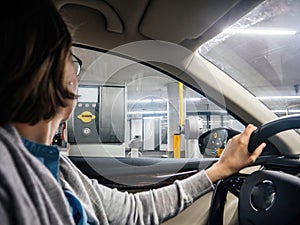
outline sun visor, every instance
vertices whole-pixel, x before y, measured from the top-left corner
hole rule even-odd
[[[82,0],[63,0],[61,1],[56,1],[56,5],[59,11],[64,13],[68,15],[72,15],[67,13],[65,12],[69,11],[73,11],[73,15],[77,15],[79,17],[84,17],[85,21],[85,26],[89,24],[89,20],[96,21],[102,21],[105,26],[105,30],[116,33],[122,33],[124,28],[120,18],[113,8],[104,1],[100,1],[86,0],[83,5]],[[79,11],[75,14],[74,11]],[[92,17],[99,17],[96,19]],[[74,19],[73,17],[68,19]]]
[[[175,43],[179,43],[187,39],[195,39],[205,32],[237,4],[240,0],[228,0],[224,1],[216,0],[174,0],[152,0],[149,5],[139,27],[140,33],[152,39],[168,41]],[[172,7],[172,5],[176,5],[176,7]]]

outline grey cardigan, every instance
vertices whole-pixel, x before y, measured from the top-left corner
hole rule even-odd
[[[54,178],[47,168],[38,161],[24,146],[19,135],[14,127],[9,125],[0,127],[0,221],[1,225],[62,225],[74,224],[62,188],[67,189],[74,193],[82,202],[87,213],[89,220],[101,225],[112,224],[120,225],[127,224],[158,224],[176,215],[188,206],[195,200],[214,188],[204,171],[202,171],[182,181],[177,181],[173,184],[165,187],[135,194],[120,191],[106,187],[90,179],[80,172],[74,164],[65,156],[61,155],[60,160],[60,185]]]

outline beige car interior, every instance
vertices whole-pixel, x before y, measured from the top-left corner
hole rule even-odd
[[[255,124],[262,124],[275,118],[274,114],[234,81],[204,59],[194,52],[200,45],[216,35],[226,26],[231,24],[263,1],[220,0],[102,0],[54,0],[55,4],[66,20],[72,33],[75,43],[86,45],[109,51],[113,51],[123,45],[133,42],[151,40],[155,40],[154,44],[157,43],[157,49],[153,48],[154,53],[160,54],[163,44],[166,49],[173,43],[187,49],[188,54],[177,61],[178,65],[174,66],[159,62],[149,62],[156,66],[171,72],[183,81],[193,82],[196,88],[202,89],[219,103],[224,104],[233,112],[239,112],[241,119],[250,118]],[[164,224],[169,225],[184,224],[188,220],[194,222],[188,224],[206,224],[211,200],[211,193],[208,193],[179,215]],[[225,224],[237,224],[237,199],[229,194],[225,212]],[[289,135],[290,143],[296,143],[297,135],[293,132],[285,132],[271,139],[279,145],[279,149],[293,149],[281,138]],[[229,91],[234,89],[241,95],[237,99],[235,94]],[[251,102],[244,108],[239,107],[242,102]]]

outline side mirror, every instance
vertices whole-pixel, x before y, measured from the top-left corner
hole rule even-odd
[[[205,157],[219,157],[219,156],[224,148],[228,140],[234,136],[240,133],[240,132],[227,127],[219,127],[221,128],[216,128],[209,130],[205,132],[198,138],[198,142],[200,151],[204,158]]]

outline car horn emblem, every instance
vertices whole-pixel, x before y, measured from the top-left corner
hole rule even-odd
[[[76,117],[79,119],[84,123],[89,123],[96,118],[96,116],[92,114],[92,113],[88,111],[85,111],[83,112]]]

